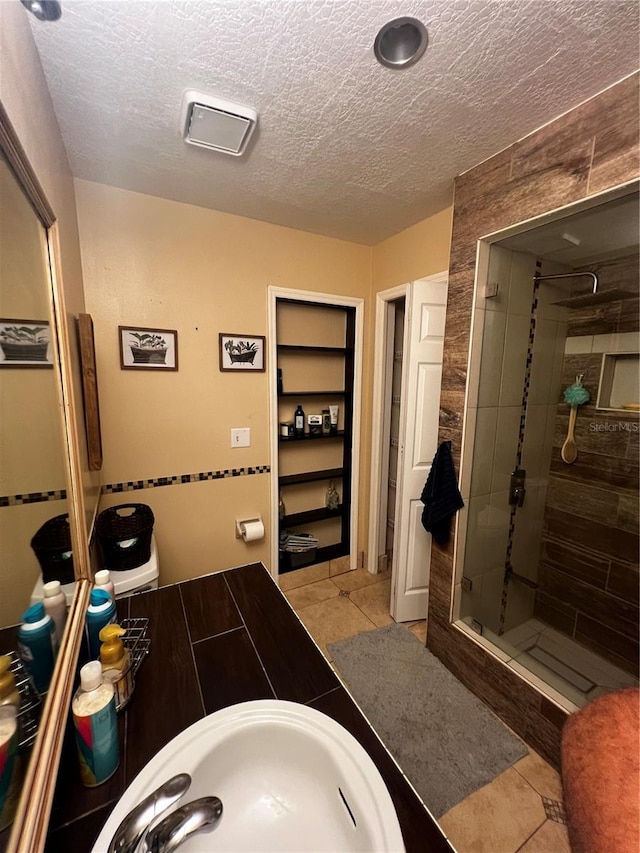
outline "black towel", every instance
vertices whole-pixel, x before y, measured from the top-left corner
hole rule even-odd
[[[425,528],[439,545],[444,545],[449,541],[451,530],[451,520],[454,514],[465,505],[458,488],[456,474],[451,454],[451,441],[446,441],[441,443],[434,457],[429,475],[421,496],[421,500],[425,505],[422,515],[422,523]]]

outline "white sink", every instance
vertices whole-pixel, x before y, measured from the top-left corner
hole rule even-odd
[[[121,821],[138,803],[174,774],[185,772],[192,776],[191,788],[177,805],[208,795],[219,796],[224,806],[221,820],[211,831],[192,836],[180,849],[180,853],[198,853],[244,851],[248,853],[300,853],[304,851],[323,853],[396,851],[404,853],[401,831],[389,793],[373,761],[352,735],[331,718],[307,706],[279,700],[261,700],[231,706],[197,721],[163,748],[136,777],[114,809],[93,848],[94,853],[104,853]]]

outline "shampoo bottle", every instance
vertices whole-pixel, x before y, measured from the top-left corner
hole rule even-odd
[[[82,782],[86,787],[95,787],[110,778],[117,769],[119,762],[119,745],[114,686],[104,682],[100,661],[91,661],[83,666],[80,672],[81,683],[72,701],[72,710],[75,727]]]
[[[53,621],[54,625],[53,641],[54,643],[54,650],[56,655],[60,645],[67,617],[67,610],[66,597],[62,589],[59,581],[51,581],[44,584],[43,589],[44,597],[43,602],[45,610]]]
[[[105,626],[99,633],[99,638],[102,642],[100,649],[100,660],[104,680],[114,686],[117,712],[125,708],[131,697],[134,687],[134,682],[129,651],[125,647],[121,638],[126,632],[120,625],[114,623]]]
[[[54,653],[53,640],[54,624],[52,619],[45,611],[44,605],[40,602],[31,606],[23,615],[23,620],[18,633],[18,648],[19,654],[39,693],[45,693],[48,689],[54,666]]]
[[[90,604],[87,610],[86,619],[86,624],[89,658],[91,660],[95,660],[99,657],[100,647],[99,635],[102,628],[116,620],[116,605],[108,592],[104,589],[93,589],[90,596]]]
[[[94,588],[107,590],[113,599],[115,599],[115,589],[113,581],[110,578],[110,572],[106,568],[95,573],[94,580]]]

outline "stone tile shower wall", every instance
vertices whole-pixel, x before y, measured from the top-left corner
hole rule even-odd
[[[478,238],[511,225],[638,178],[639,75],[635,74],[586,102],[456,179],[440,414],[439,441],[451,440],[455,463],[459,468],[467,376],[467,365]],[[567,714],[451,623],[454,580],[453,561],[455,538],[444,548],[432,547],[427,645],[464,683],[493,708],[499,716],[551,762],[559,764],[560,731]]]
[[[504,579],[507,558],[516,572],[536,582],[538,571],[538,560],[566,332],[566,309],[552,305],[553,301],[567,294],[554,283],[540,283],[535,292],[535,324],[533,278],[536,271],[548,274],[563,271],[558,264],[540,263],[534,256],[493,245],[490,254],[487,282],[498,285],[498,296],[487,298],[477,293],[475,320],[480,358],[478,382],[469,389],[465,454],[473,461],[470,485],[463,483],[462,488],[466,506],[460,517],[460,530],[465,530],[464,575],[471,583],[471,590],[461,591],[461,617],[471,617],[496,635],[534,616],[534,593],[529,587],[514,580],[507,585]],[[526,470],[526,501],[513,512],[509,502],[510,474],[517,466]]]
[[[585,373],[583,381],[591,396],[589,404],[579,407],[576,422],[577,462],[567,466],[559,455],[568,427],[568,406],[560,399],[555,420],[555,436],[547,497],[535,616],[584,644],[615,664],[638,677],[639,633],[638,591],[639,587],[638,447],[640,438],[637,413],[597,411],[596,404],[603,352],[638,352],[640,341],[639,299],[619,301],[570,311],[562,380],[563,389],[574,382],[577,373]],[[638,253],[628,257],[590,266],[598,275],[601,289],[618,285],[638,292]]]

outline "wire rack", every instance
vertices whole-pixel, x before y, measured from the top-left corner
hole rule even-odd
[[[37,733],[41,708],[41,699],[34,685],[21,660],[15,652],[11,651],[7,653],[11,661],[10,669],[14,676],[16,687],[20,695],[20,708],[17,716],[19,737],[19,749],[25,749],[31,746],[35,740]]]
[[[122,642],[129,652],[131,661],[131,667],[134,677],[145,658],[148,654],[150,649],[150,640],[148,636],[148,628],[149,622],[148,618],[127,618],[120,622],[121,627],[127,632],[122,638]]]

